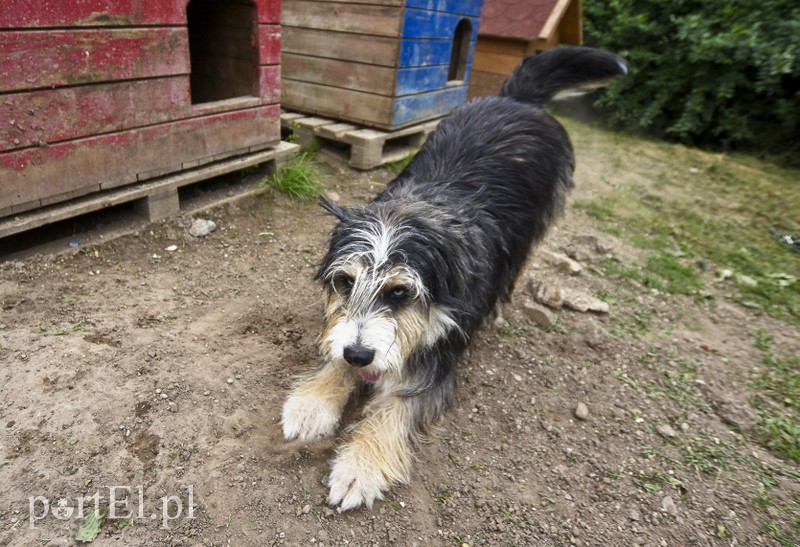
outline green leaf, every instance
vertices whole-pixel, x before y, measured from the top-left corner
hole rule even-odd
[[[89,543],[96,539],[104,522],[105,517],[98,511],[96,511],[86,517],[83,524],[77,530],[75,538],[78,542]]]

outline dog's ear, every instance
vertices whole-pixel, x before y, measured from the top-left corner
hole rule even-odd
[[[339,206],[324,196],[319,198],[319,204],[327,213],[332,215],[341,221],[342,221],[349,217],[348,211],[344,208]]]

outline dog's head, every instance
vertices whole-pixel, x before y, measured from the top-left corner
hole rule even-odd
[[[332,234],[330,245],[317,276],[324,288],[326,321],[321,338],[322,353],[330,361],[342,361],[357,368],[364,381],[374,382],[384,379],[402,379],[404,372],[404,364],[412,353],[431,347],[438,341],[459,328],[453,314],[452,302],[454,283],[458,281],[448,257],[448,239],[435,218],[435,212],[415,210],[417,206],[380,203],[345,209],[323,199],[322,206],[340,220]]]

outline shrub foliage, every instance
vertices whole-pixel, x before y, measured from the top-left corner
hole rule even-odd
[[[597,104],[617,126],[641,129],[690,143],[717,147],[757,150],[800,164],[800,65],[797,51],[800,41],[800,4],[795,0],[721,0],[714,2],[698,0],[588,0],[584,3],[586,44],[618,52],[628,60],[632,71],[600,98]]]

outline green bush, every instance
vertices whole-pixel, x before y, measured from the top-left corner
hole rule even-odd
[[[639,129],[692,144],[723,148],[752,150],[783,158],[794,164],[800,163],[800,65],[797,52],[800,33],[800,5],[794,0],[759,1],[755,0],[722,0],[716,3],[697,0],[588,0],[584,3],[586,44],[618,52],[629,61],[631,72],[598,100],[597,105],[616,126]]]

